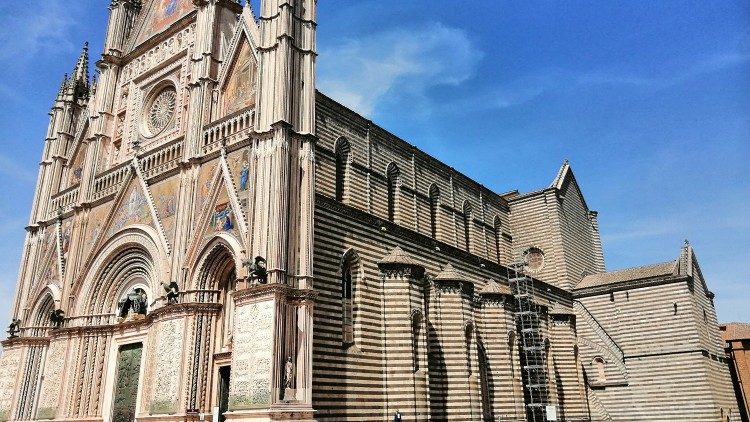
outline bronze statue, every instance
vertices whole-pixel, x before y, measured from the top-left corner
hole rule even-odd
[[[19,333],[20,333],[21,320],[19,319],[13,319],[7,331],[8,334],[10,339],[17,338]]]
[[[253,280],[258,280],[262,284],[267,284],[267,264],[265,259],[260,256],[256,256],[253,262],[246,260],[243,262],[243,266],[246,266],[250,268],[250,272],[249,277]]]
[[[146,315],[147,311],[147,294],[142,288],[136,288],[125,297],[118,302],[118,317],[122,318],[126,318],[131,312],[140,315]]]
[[[64,322],[65,316],[65,312],[60,309],[54,309],[52,310],[51,310],[49,315],[54,328],[60,328]]]
[[[179,300],[178,301],[179,295],[179,287],[177,282],[173,281],[168,285],[163,283],[162,285],[166,292],[167,304],[177,304]]]

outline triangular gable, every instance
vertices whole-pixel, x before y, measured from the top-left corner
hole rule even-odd
[[[146,194],[144,191],[142,182],[138,177],[136,172],[131,166],[128,174],[111,205],[111,209],[103,225],[97,227],[96,237],[83,266],[75,283],[79,284],[87,274],[96,257],[97,253],[108,240],[119,231],[129,226],[140,224],[150,226],[158,231],[154,222],[154,210],[150,209]]]
[[[225,156],[221,155],[219,164],[215,169],[212,179],[210,193],[207,197],[197,220],[198,224],[193,235],[188,250],[186,262],[194,262],[199,251],[215,236],[222,233],[234,236],[241,244],[245,244],[244,239],[247,234],[247,225],[244,214],[239,204],[235,190],[229,174]]]
[[[587,211],[590,210],[583,195],[574,175],[573,171],[567,159],[565,160],[559,170],[557,175],[549,187],[563,192],[572,183],[575,187],[575,191]],[[567,189],[567,193],[571,193],[571,189]]]
[[[225,62],[219,74],[219,83],[221,95],[221,116],[230,115],[242,109],[254,106],[256,102],[258,76],[258,68],[257,45],[252,38],[246,22],[242,18],[235,33]]]
[[[166,30],[176,22],[196,10],[192,0],[151,0],[148,4],[144,6],[139,17],[136,22],[128,40],[126,51],[131,51],[140,44],[154,36]]]

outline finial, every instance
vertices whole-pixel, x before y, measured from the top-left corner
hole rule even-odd
[[[684,245],[685,247],[690,246],[690,243],[688,239],[685,239],[684,241]]]

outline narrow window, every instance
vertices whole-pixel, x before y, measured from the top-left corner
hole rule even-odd
[[[342,339],[344,343],[348,344],[353,342],[353,319],[352,296],[352,272],[351,263],[345,262],[342,273],[342,278],[341,282],[342,286]]]
[[[674,315],[677,315],[678,307],[677,303],[675,302],[673,303]]]
[[[346,182],[351,151],[349,143],[345,138],[341,138],[336,142],[335,151],[335,196],[337,201],[343,201],[345,196]]]
[[[394,222],[396,218],[397,210],[397,202],[398,200],[397,195],[398,187],[400,183],[400,172],[397,166],[393,163],[390,163],[387,169],[387,209],[389,221]]]
[[[473,218],[473,212],[471,204],[467,201],[465,201],[463,209],[464,219],[464,223],[465,245],[466,251],[471,252],[471,229]]]
[[[614,302],[615,300],[614,292],[610,292],[610,302]]]
[[[439,188],[434,183],[430,188],[429,192],[430,210],[430,216],[431,234],[433,238],[437,239],[437,233],[438,215],[440,203],[440,193]]]

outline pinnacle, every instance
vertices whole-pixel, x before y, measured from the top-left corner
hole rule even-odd
[[[75,66],[72,76],[72,79],[77,82],[82,82],[88,85],[89,81],[89,56],[88,52],[89,48],[89,43],[85,42],[83,46],[82,51]]]

